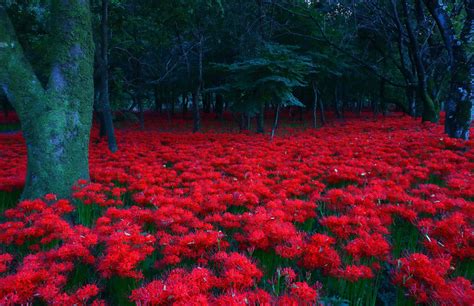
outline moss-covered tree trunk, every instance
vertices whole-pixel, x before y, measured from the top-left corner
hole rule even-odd
[[[49,82],[46,88],[42,86],[24,55],[21,47],[16,37],[14,29],[7,15],[5,8],[0,5],[0,83],[20,118],[23,134],[26,141],[28,154],[28,164],[26,182],[22,198],[36,198],[48,193],[54,193],[61,197],[70,196],[72,186],[80,179],[89,179],[88,148],[93,106],[93,68],[94,52],[89,1],[77,0],[53,0],[51,4],[53,25],[51,52],[54,54]]]

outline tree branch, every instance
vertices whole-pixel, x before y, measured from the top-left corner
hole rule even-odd
[[[30,115],[35,116],[31,114],[28,105],[36,105],[45,99],[45,91],[25,56],[22,48],[18,40],[13,26],[9,18],[5,7],[0,5],[0,86],[7,96],[10,102],[17,112],[20,118],[25,118]]]

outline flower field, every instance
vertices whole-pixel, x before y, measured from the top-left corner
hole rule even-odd
[[[354,118],[315,130],[285,127],[272,142],[265,136],[224,131],[193,134],[184,131],[162,132],[150,123],[146,132],[127,126],[117,130],[120,152],[111,154],[94,129],[90,147],[91,182],[78,181],[72,201],[58,199],[53,195],[32,201],[15,202],[23,185],[26,166],[26,149],[20,133],[0,134],[0,305],[36,304],[77,305],[371,305],[474,305],[474,143],[450,139],[444,135],[442,125],[422,124],[416,120],[398,115],[377,120]]]

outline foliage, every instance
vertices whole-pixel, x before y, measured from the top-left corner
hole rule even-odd
[[[306,85],[305,78],[313,67],[312,63],[308,57],[301,56],[296,53],[296,49],[291,47],[277,44],[265,44],[265,46],[257,50],[257,56],[252,58],[234,63],[229,65],[221,64],[215,67],[221,70],[223,75],[227,75],[227,83],[220,88],[225,91],[233,102],[233,109],[240,112],[247,112],[251,114],[258,113],[265,104],[271,104],[287,106],[297,106],[304,107],[304,104],[297,99],[293,94],[294,87],[302,87]]]

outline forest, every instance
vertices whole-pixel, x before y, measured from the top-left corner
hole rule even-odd
[[[474,113],[474,0],[0,0],[0,305],[385,305],[474,305],[474,141],[472,137]]]

